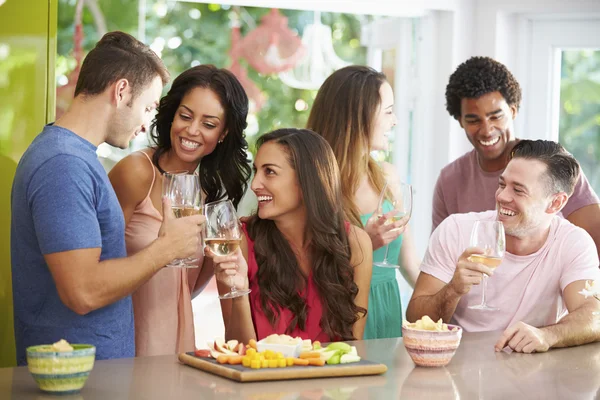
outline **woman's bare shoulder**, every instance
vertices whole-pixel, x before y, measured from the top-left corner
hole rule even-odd
[[[154,177],[155,170],[153,165],[142,151],[151,157],[154,151],[153,149],[147,149],[132,153],[122,159],[113,167],[109,173],[110,180],[117,194],[127,193],[132,199],[141,201],[139,198],[143,199],[147,194]]]

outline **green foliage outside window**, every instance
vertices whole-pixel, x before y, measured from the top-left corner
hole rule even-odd
[[[145,42],[151,44],[157,38],[170,39],[178,36],[182,44],[172,49],[165,45],[162,57],[173,78],[189,67],[199,64],[213,64],[224,69],[231,64],[229,56],[231,29],[230,21],[236,11],[233,6],[154,0],[148,0],[146,8]],[[259,135],[280,127],[304,127],[317,91],[295,89],[283,84],[276,75],[260,75],[242,60],[242,65],[247,69],[248,75],[264,93],[267,99],[262,109],[255,115],[249,115],[249,126],[246,132],[253,152],[253,144]],[[322,22],[332,27],[334,48],[338,56],[350,63],[364,64],[366,60],[366,48],[360,46],[359,42],[361,25],[369,22],[370,17],[336,13],[322,13]],[[65,77],[76,65],[72,55],[75,5],[75,0],[59,0],[58,19],[58,46],[57,77],[59,85],[65,83]],[[138,1],[114,0],[96,0],[105,20],[107,30],[121,30],[138,37]],[[302,35],[304,27],[313,22],[313,11],[280,10],[288,19],[288,26]],[[84,51],[88,51],[100,37],[97,31],[94,18],[88,8],[84,7],[83,21],[84,27]],[[242,37],[251,30],[248,22],[258,25],[261,17],[270,11],[265,8],[245,7],[241,29]],[[300,99],[307,103],[308,108],[297,111],[294,103]]]
[[[571,50],[562,52],[561,80],[559,134],[560,141],[577,159],[596,193],[600,193],[600,50]]]

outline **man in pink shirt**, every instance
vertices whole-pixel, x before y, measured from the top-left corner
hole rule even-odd
[[[513,119],[517,116],[521,99],[521,90],[518,82],[504,65],[488,57],[472,57],[457,68],[450,78],[446,90],[446,106],[448,111],[461,125],[474,149],[443,168],[438,178],[434,192],[432,218],[433,230],[448,216],[455,213],[480,212],[494,209],[495,202],[494,194],[498,186],[498,179],[508,162],[510,152],[518,140],[514,135]],[[600,201],[582,172],[571,197],[560,214],[574,224],[586,230],[592,237],[600,252]]]
[[[499,351],[508,346],[518,352],[541,352],[553,347],[567,347],[600,340],[600,325],[593,316],[593,312],[600,311],[600,302],[594,298],[587,298],[579,293],[585,286],[586,280],[600,279],[599,260],[593,240],[587,232],[557,215],[567,203],[580,173],[578,162],[561,145],[551,141],[536,141],[522,140],[514,147],[512,158],[501,175],[499,187],[496,191],[496,211],[452,215],[444,220],[432,235],[407,312],[407,320],[414,321],[426,315],[462,326],[467,331],[505,330],[494,347]],[[503,221],[506,234],[506,253],[499,267],[494,271],[482,264],[471,262],[469,257],[484,250],[469,247],[469,238],[475,220],[496,220]],[[469,309],[468,306],[480,304],[482,272],[489,275],[486,290],[486,303],[498,311]]]

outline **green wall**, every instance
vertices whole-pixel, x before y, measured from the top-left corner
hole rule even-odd
[[[44,124],[54,118],[55,81],[54,76],[54,64],[56,52],[57,0],[7,0],[0,7],[0,244],[0,367],[14,366],[16,360],[13,327],[12,292],[10,261],[10,193],[16,165],[29,144],[41,130]]]

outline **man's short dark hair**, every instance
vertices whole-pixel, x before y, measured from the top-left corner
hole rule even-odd
[[[472,57],[460,65],[450,77],[449,82],[446,88],[446,108],[450,115],[459,121],[461,115],[461,100],[464,98],[478,98],[486,94],[496,92],[500,92],[509,106],[515,106],[519,110],[521,98],[521,90],[520,85],[508,69],[501,63],[489,57]]]
[[[571,196],[580,174],[580,166],[576,159],[561,145],[553,141],[541,140],[520,140],[511,153],[511,159],[518,158],[537,160],[543,162],[547,167],[547,189],[549,194],[564,192]]]
[[[109,86],[120,79],[127,79],[131,86],[134,99],[159,75],[164,85],[169,81],[169,74],[161,59],[146,45],[127,33],[116,31],[105,34],[92,50],[88,53],[83,62],[75,90],[75,96],[82,95],[97,95],[103,92]]]

